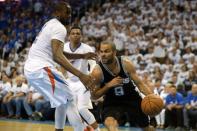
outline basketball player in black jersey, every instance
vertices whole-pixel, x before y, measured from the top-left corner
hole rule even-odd
[[[91,74],[95,79],[96,85],[99,86],[90,91],[93,99],[97,99],[103,96],[104,97],[103,106],[103,113],[104,123],[108,131],[118,131],[118,126],[124,125],[126,120],[125,116],[127,116],[135,125],[144,129],[144,131],[151,131],[155,129],[149,126],[149,120],[147,116],[141,111],[141,101],[142,99],[139,93],[139,91],[145,95],[152,94],[151,90],[141,81],[136,73],[135,67],[131,62],[122,57],[116,57],[116,48],[114,43],[107,41],[101,43],[99,50],[99,54],[101,59],[97,66],[93,70]]]

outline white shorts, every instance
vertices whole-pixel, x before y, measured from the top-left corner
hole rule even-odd
[[[31,85],[39,92],[48,100],[50,101],[52,109],[53,108],[60,106],[62,104],[66,104],[68,100],[69,101],[74,99],[74,95],[70,89],[69,87],[69,83],[66,80],[61,72],[60,72],[55,68],[46,67],[37,71],[31,72],[25,70],[24,73],[29,84]]]
[[[91,108],[93,108],[92,103],[90,98],[91,96],[90,97],[90,92],[86,90],[85,86],[83,85],[81,81],[75,81],[67,80],[68,84],[69,82],[70,88],[73,92],[75,95],[77,106],[79,110],[83,108],[93,109]]]

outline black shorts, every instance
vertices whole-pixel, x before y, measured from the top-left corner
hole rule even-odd
[[[148,116],[143,113],[140,106],[139,107],[139,103],[137,107],[137,105],[133,106],[107,106],[103,108],[103,113],[102,111],[103,119],[104,120],[108,117],[114,117],[118,122],[119,126],[124,126],[125,123],[128,122],[133,126],[142,127],[142,128],[148,126],[149,124],[149,120]]]

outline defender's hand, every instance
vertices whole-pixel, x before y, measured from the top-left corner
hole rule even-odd
[[[91,52],[86,53],[84,55],[84,59],[89,59],[96,60],[98,56],[96,55],[98,54]]]
[[[92,76],[88,75],[82,74],[79,78],[86,88],[87,90],[91,90],[91,88],[95,86],[94,84],[94,80]]]

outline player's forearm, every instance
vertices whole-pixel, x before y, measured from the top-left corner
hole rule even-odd
[[[130,71],[130,76],[133,80],[136,85],[140,91],[141,92],[145,95],[148,95],[153,93],[150,88],[146,86],[143,82],[137,75],[135,71]]]
[[[106,85],[101,88],[100,88],[96,90],[91,93],[93,99],[97,99],[104,95],[110,88],[107,83]]]
[[[58,55],[54,55],[54,61],[61,65],[64,69],[70,72],[78,77],[80,77],[82,74],[80,71],[73,67],[66,57],[62,54],[63,55],[59,54],[56,54]]]
[[[153,93],[150,88],[144,85],[145,84],[141,84],[138,86],[140,91],[146,96]]]
[[[64,51],[63,53],[66,57],[68,59],[83,59],[85,57],[84,54],[83,54],[69,53]]]
[[[136,85],[140,91],[142,93],[146,96],[153,93],[152,92],[147,86],[146,86],[138,79],[136,79],[135,82]]]
[[[64,44],[60,41],[56,39],[52,39],[51,42],[51,44],[53,56],[54,61],[58,63],[59,64],[68,71],[75,75],[79,77],[83,74],[82,73],[72,66],[68,60],[64,55],[63,52],[63,48]]]

